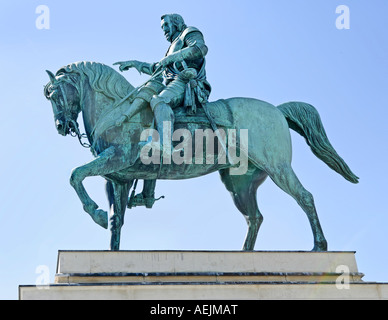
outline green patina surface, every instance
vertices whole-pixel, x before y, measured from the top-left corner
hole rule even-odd
[[[81,201],[84,209],[98,225],[108,229],[108,213],[100,208],[89,196],[82,183],[85,178],[92,176],[106,177],[108,198],[113,208],[111,218],[111,250],[119,250],[121,229],[126,209],[141,206],[152,208],[155,202],[155,182],[160,179],[174,180],[195,178],[218,171],[237,208],[247,220],[249,230],[242,250],[253,250],[263,217],[257,205],[256,190],[269,177],[284,191],[295,199],[309,219],[314,237],[314,251],[327,251],[327,243],[321,229],[312,194],[305,189],[296,176],[291,166],[291,146],[290,129],[294,130],[305,138],[313,153],[331,168],[353,183],[357,183],[358,179],[331,145],[327,137],[317,110],[309,104],[301,102],[289,102],[277,107],[260,100],[248,98],[232,98],[208,103],[211,87],[206,79],[205,58],[208,51],[202,32],[196,28],[186,26],[182,17],[175,14],[162,16],[161,23],[163,32],[170,46],[164,59],[154,64],[132,60],[117,63],[121,72],[134,68],[150,77],[142,86],[135,88],[118,72],[104,64],[84,61],[67,65],[54,74],[48,71],[50,81],[45,88],[45,96],[51,101],[58,133],[65,136],[69,134],[77,136],[84,147],[90,148],[95,158],[90,162],[73,170],[70,181]],[[139,195],[129,197],[130,190],[139,179],[144,180],[144,189]],[[86,134],[81,134],[77,120],[81,113]]]

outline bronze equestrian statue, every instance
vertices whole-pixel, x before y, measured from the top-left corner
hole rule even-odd
[[[64,136],[71,134],[77,136],[83,146],[90,147],[95,159],[88,163],[73,170],[70,180],[80,199],[85,210],[98,225],[108,229],[108,213],[100,208],[89,196],[82,183],[85,178],[93,176],[103,176],[107,181],[108,198],[113,209],[111,213],[111,250],[119,250],[121,228],[124,223],[124,214],[129,204],[129,194],[132,187],[140,178],[146,182],[142,197],[136,199],[138,204],[153,207],[155,182],[160,179],[169,180],[191,179],[218,171],[237,208],[247,220],[248,232],[242,250],[253,251],[257,236],[263,218],[257,204],[256,191],[268,176],[284,191],[294,198],[308,217],[314,237],[314,251],[327,251],[327,243],[322,230],[311,193],[304,188],[291,167],[291,129],[303,136],[314,154],[331,168],[352,183],[358,183],[358,179],[330,144],[318,113],[314,107],[304,102],[289,102],[276,107],[269,103],[251,98],[231,98],[207,102],[211,89],[206,79],[205,66],[205,57],[207,50],[202,34],[198,29],[186,26],[177,14],[162,16],[162,29],[171,45],[167,54],[159,63],[153,64],[131,61],[119,63],[121,71],[134,67],[144,73],[152,75],[150,80],[138,88],[134,88],[122,75],[110,67],[97,62],[84,62],[72,63],[58,70],[55,75],[49,71],[50,82],[46,85],[44,95],[51,101],[57,132]],[[86,134],[81,134],[77,120],[81,112]],[[82,142],[85,137],[90,143]]]

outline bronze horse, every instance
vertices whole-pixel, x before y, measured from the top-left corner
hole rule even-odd
[[[314,251],[327,251],[327,243],[322,230],[311,193],[306,190],[298,179],[291,166],[291,145],[290,128],[302,135],[314,154],[331,168],[352,183],[358,183],[358,179],[331,145],[327,137],[318,113],[313,106],[302,102],[289,102],[276,107],[266,102],[249,98],[233,98],[224,100],[225,109],[212,107],[217,102],[208,104],[208,108],[218,120],[218,129],[246,130],[248,139],[244,150],[239,144],[240,155],[244,152],[248,160],[246,170],[241,174],[233,174],[232,170],[237,165],[231,161],[197,165],[190,161],[181,163],[161,164],[152,163],[145,165],[139,158],[140,147],[139,142],[143,131],[152,128],[152,111],[148,109],[138,114],[121,126],[115,126],[101,134],[97,139],[94,135],[96,125],[105,119],[117,119],[130,104],[130,100],[120,101],[135,89],[123,76],[113,69],[103,64],[92,62],[78,62],[63,67],[55,75],[48,71],[50,81],[45,88],[45,97],[51,101],[58,133],[65,136],[70,133],[76,134],[81,139],[77,121],[78,115],[82,113],[86,135],[95,156],[94,160],[73,170],[69,181],[78,194],[84,209],[96,223],[104,228],[108,228],[108,214],[100,208],[89,196],[82,183],[85,178],[92,176],[103,176],[107,181],[108,196],[111,206],[111,250],[119,250],[121,228],[124,222],[124,215],[127,208],[129,192],[136,179],[156,179],[173,180],[194,178],[218,171],[226,188],[230,193],[238,210],[244,215],[248,224],[248,232],[242,250],[253,251],[257,236],[263,218],[257,204],[256,191],[268,176],[284,191],[293,197],[308,217],[314,237]],[[198,129],[210,129],[210,124],[205,121],[184,121],[185,117],[181,117],[182,121],[176,121],[176,126],[188,129],[192,134]],[[218,154],[223,150],[217,149]]]

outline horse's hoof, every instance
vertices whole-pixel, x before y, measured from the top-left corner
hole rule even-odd
[[[108,213],[105,211],[98,209],[100,210],[96,210],[92,216],[93,221],[99,225],[103,228],[106,229],[108,229]]]
[[[315,252],[327,252],[328,250],[328,246],[326,240],[324,240],[319,243],[315,244],[315,245],[312,251]]]

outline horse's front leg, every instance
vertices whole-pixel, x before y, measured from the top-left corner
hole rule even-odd
[[[118,150],[114,147],[110,147],[102,153],[94,160],[84,165],[73,170],[70,179],[70,183],[75,190],[83,205],[84,210],[89,214],[95,223],[106,229],[108,228],[108,212],[98,209],[98,205],[92,200],[86,191],[82,183],[85,178],[93,176],[102,176],[122,170],[125,166],[125,162],[121,160],[118,154]]]

